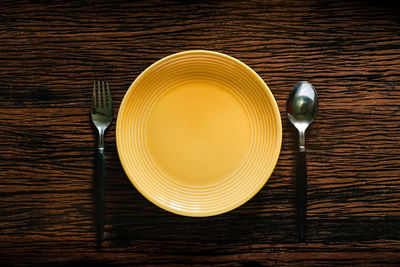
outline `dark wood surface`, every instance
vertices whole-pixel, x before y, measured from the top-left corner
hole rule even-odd
[[[312,265],[327,266],[344,265],[381,266],[400,266],[400,7],[394,3],[383,1],[148,1],[129,2],[71,1],[25,1],[19,2],[3,0],[0,6],[0,265],[75,265],[82,262],[109,265],[135,265],[199,264],[230,266],[235,265]],[[188,218],[168,213],[150,203],[136,191],[127,178],[120,164],[115,144],[115,121],[106,137],[107,168],[106,239],[100,248],[96,246],[93,215],[93,180],[95,156],[95,132],[89,120],[89,107],[93,80],[107,79],[113,91],[115,114],[128,87],[143,70],[155,61],[172,53],[190,49],[207,49],[229,54],[249,65],[265,80],[276,98],[282,116],[283,140],[281,155],[273,175],[261,191],[246,204],[229,213],[209,218]],[[305,244],[297,239],[294,200],[297,133],[286,118],[285,101],[290,89],[300,80],[308,80],[317,88],[320,99],[319,116],[307,133],[307,153],[309,182],[308,231]]]

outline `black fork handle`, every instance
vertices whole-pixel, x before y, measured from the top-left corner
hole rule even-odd
[[[97,226],[97,235],[99,240],[102,240],[104,236],[105,213],[105,183],[106,179],[105,166],[105,156],[104,152],[99,151],[97,154],[96,167],[96,175],[95,179],[96,183],[96,200],[97,206],[96,210]]]

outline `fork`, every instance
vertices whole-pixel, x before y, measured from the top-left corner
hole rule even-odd
[[[105,131],[110,125],[113,119],[112,99],[109,86],[107,81],[98,81],[94,83],[91,110],[91,118],[98,131],[98,146],[96,164],[96,175],[95,179],[96,187],[96,202],[98,206],[96,210],[97,224],[97,233],[99,240],[102,240],[104,236],[104,225],[105,221],[104,217],[105,209],[105,182],[106,178],[105,169],[104,137]]]

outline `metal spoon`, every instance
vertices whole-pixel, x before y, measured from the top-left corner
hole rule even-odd
[[[298,218],[298,223],[300,239],[304,240],[305,223],[306,215],[306,203],[307,181],[306,159],[305,146],[305,132],[307,128],[313,121],[317,113],[318,107],[318,97],[315,89],[310,83],[303,81],[294,86],[289,95],[287,102],[287,111],[289,119],[299,132],[299,146],[296,181],[296,199]]]

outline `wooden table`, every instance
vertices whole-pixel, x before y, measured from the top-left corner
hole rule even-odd
[[[148,1],[108,3],[79,1],[62,2],[30,1],[15,2],[6,0],[0,3],[0,259],[1,265],[71,265],[79,263],[101,263],[105,265],[154,265],[181,264],[202,265],[306,265],[333,266],[338,264],[370,266],[400,265],[400,7],[386,1],[245,1]],[[172,53],[191,49],[206,49],[226,53],[246,63],[263,78],[276,98],[282,116],[283,142],[280,158],[271,178],[261,191],[246,204],[227,214],[206,218],[181,217],[164,211],[143,198],[129,182],[120,164],[115,144],[115,121],[106,137],[107,169],[108,173],[107,188],[106,241],[97,248],[94,227],[93,181],[95,152],[95,131],[90,122],[89,109],[93,80],[107,79],[111,85],[116,113],[125,92],[136,77],[153,62]],[[300,80],[308,80],[319,92],[320,106],[318,117],[307,134],[309,189],[307,241],[303,243],[298,240],[294,204],[297,133],[286,117],[285,103],[289,90]]]

